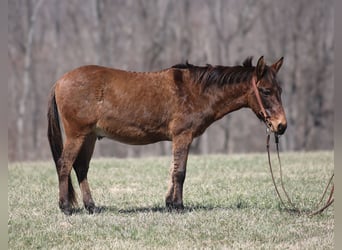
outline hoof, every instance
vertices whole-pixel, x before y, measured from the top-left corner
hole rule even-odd
[[[71,215],[73,211],[71,207],[68,205],[61,205],[60,203],[60,207],[59,205],[61,211],[66,215],[69,216]]]
[[[61,211],[66,215],[69,216],[73,215],[72,214],[72,209],[71,208],[69,209],[65,209]]]
[[[184,206],[183,203],[176,203],[170,202],[166,202],[166,207],[170,210],[184,210]]]
[[[97,212],[97,209],[94,203],[88,203],[90,204],[85,204],[85,207],[89,214],[92,214]]]

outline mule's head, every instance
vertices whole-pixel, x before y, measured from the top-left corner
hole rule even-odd
[[[283,57],[271,66],[266,65],[263,57],[260,57],[254,72],[252,82],[253,80],[256,82],[257,90],[259,94],[262,104],[266,113],[266,118],[262,113],[262,108],[259,102],[258,102],[255,90],[252,86],[248,96],[248,105],[258,117],[259,119],[263,120],[272,132],[279,134],[283,134],[287,127],[287,123],[285,113],[282,104],[281,98],[281,94],[282,90],[276,78],[276,76],[283,62]]]

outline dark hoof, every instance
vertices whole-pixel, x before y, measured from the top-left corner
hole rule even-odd
[[[97,213],[97,209],[98,210],[95,205],[94,203],[89,203],[91,204],[85,204],[85,207],[89,214]]]
[[[64,205],[60,204],[59,206],[61,211],[66,215],[70,216],[71,214],[72,216],[73,209],[68,205]]]
[[[68,216],[71,216],[73,212],[74,211],[70,208],[71,209],[66,209],[62,210],[63,213]]]
[[[184,210],[184,206],[183,203],[178,203],[166,202],[166,207],[170,210],[178,210],[176,211]]]

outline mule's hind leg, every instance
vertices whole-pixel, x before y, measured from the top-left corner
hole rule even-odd
[[[87,178],[87,175],[89,167],[89,163],[93,153],[96,140],[96,136],[95,134],[91,134],[86,137],[86,138],[78,155],[73,165],[74,169],[76,173],[82,194],[84,206],[88,211],[89,213],[93,213],[95,209],[95,204],[92,198]]]
[[[65,214],[70,215],[72,211],[72,206],[76,201],[74,194],[74,190],[71,183],[70,174],[73,164],[80,150],[84,140],[84,137],[77,137],[73,138],[71,137],[67,137],[64,146],[60,159],[58,160],[57,167],[59,183],[59,207]]]

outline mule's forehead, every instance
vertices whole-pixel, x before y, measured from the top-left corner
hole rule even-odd
[[[264,75],[262,79],[262,82],[270,87],[280,87],[276,76],[276,72],[270,67],[268,65],[265,71]]]

